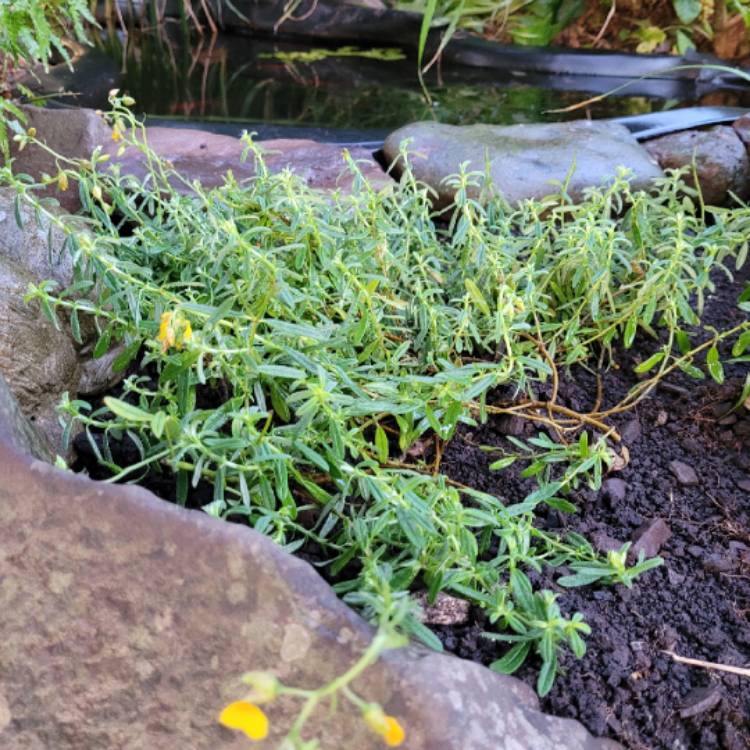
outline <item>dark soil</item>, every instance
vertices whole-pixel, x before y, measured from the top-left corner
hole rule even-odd
[[[630,412],[613,420],[631,454],[628,466],[608,476],[599,492],[583,489],[570,496],[580,512],[567,516],[551,509],[537,524],[548,529],[578,531],[602,550],[629,541],[643,524],[661,518],[672,534],[659,551],[666,564],[641,576],[632,587],[564,589],[554,584],[559,570],[534,577],[534,583],[557,592],[564,613],[582,612],[592,628],[586,656],[579,662],[568,652],[561,654],[561,671],[550,694],[541,703],[546,712],[580,720],[594,735],[612,737],[633,750],[747,750],[750,746],[750,679],[676,663],[663,650],[698,659],[743,667],[750,665],[750,411],[740,409],[728,414],[740,394],[748,365],[728,365],[724,385],[674,376]],[[454,480],[517,502],[533,489],[532,481],[520,479],[516,468],[495,474],[488,467],[494,457],[477,445],[507,446],[507,434],[531,436],[530,422],[500,417],[473,431],[463,429],[444,450],[441,469]],[[491,628],[480,610],[474,608],[467,625],[434,627],[448,651],[487,665],[501,656],[505,647],[480,635]],[[619,365],[602,372],[604,405],[615,405],[638,380],[632,367],[655,350],[653,341],[642,341],[616,357]],[[749,274],[732,283],[724,282],[708,302],[703,321],[720,329],[739,323],[746,315],[735,304]],[[596,376],[580,368],[562,377],[559,403],[580,411],[590,410],[597,387]],[[98,465],[85,436],[76,440],[79,461],[75,468],[102,479],[110,473]],[[165,499],[175,500],[175,482],[169,475],[151,473],[140,482]],[[695,470],[697,485],[681,485],[669,465],[678,460]],[[212,499],[212,487],[203,483],[190,493],[188,507],[200,507]],[[220,404],[226,397],[218,386],[199,394],[202,408]],[[137,460],[137,452],[132,444],[112,447],[121,466]],[[518,675],[533,686],[540,666],[531,659]],[[298,554],[314,562],[324,557],[307,547]]]
[[[566,615],[580,610],[592,628],[586,656],[578,662],[569,652],[561,658],[562,673],[541,706],[547,712],[581,721],[594,735],[611,737],[636,750],[750,749],[750,679],[673,662],[663,649],[691,658],[743,667],[750,666],[750,412],[743,410],[726,415],[739,396],[748,367],[746,363],[727,367],[727,380],[722,386],[675,376],[631,412],[614,421],[630,451],[630,463],[621,471],[610,474],[601,491],[580,490],[571,497],[580,512],[566,517],[554,510],[539,525],[577,531],[603,549],[615,539],[619,544],[633,539],[635,531],[646,522],[662,518],[672,534],[659,551],[666,564],[641,576],[633,587],[564,589],[553,584],[559,572],[535,581],[560,594],[559,602]],[[505,419],[459,435],[445,450],[441,469],[454,479],[510,499],[522,497],[532,488],[510,472],[492,473],[487,468],[493,459],[476,444],[507,445],[505,434],[521,431],[521,425]],[[439,629],[445,647],[463,657],[487,664],[501,656],[506,647],[480,636],[488,626],[480,612],[474,612],[474,620],[467,626]],[[655,347],[645,342],[617,358],[621,369],[610,369],[603,377],[605,405],[614,405],[638,381],[632,366]],[[735,305],[744,283],[740,278],[734,284],[724,283],[708,304],[704,320],[720,329],[741,322],[743,314]],[[581,411],[590,410],[597,384],[592,374],[576,369],[561,385],[562,403]],[[675,459],[693,468],[697,476],[697,485],[680,485],[669,466]],[[518,675],[533,686],[539,665],[529,662]]]

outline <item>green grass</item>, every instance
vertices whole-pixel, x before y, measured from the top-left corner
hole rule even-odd
[[[272,176],[261,166],[251,182],[180,194],[180,177],[150,153],[151,175],[143,183],[123,178],[95,158],[89,163],[59,161],[71,184],[80,184],[91,233],[77,234],[60,218],[77,271],[74,287],[62,291],[45,282],[29,291],[52,319],[70,320],[75,335],[83,315],[94,315],[99,334],[95,357],[121,341],[127,346],[117,366],[140,360],[140,372],[126,379],[124,395],[98,406],[70,396],[61,407],[65,418],[83,425],[113,481],[139,481],[149,472],[174,476],[183,504],[198,481],[213,485],[213,499],[203,510],[218,518],[241,518],[292,552],[309,545],[323,554],[340,596],[374,620],[383,615],[385,589],[398,601],[415,588],[458,595],[485,609],[499,636],[515,641],[513,658],[495,666],[508,672],[533,651],[542,657],[539,691],[550,690],[559,646],[583,655],[586,626],[579,614],[562,615],[553,592],[532,590],[528,572],[570,563],[579,575],[560,582],[628,582],[659,559],[627,569],[622,552],[603,561],[580,536],[560,538],[534,527],[535,512],[541,505],[574,512],[566,495],[582,481],[596,488],[618,452],[618,436],[606,419],[642,399],[663,375],[679,368],[700,376],[696,358],[705,356],[712,376],[721,379],[716,343],[734,338],[737,357],[748,344],[747,323],[727,333],[709,331],[694,350],[685,328],[698,325],[703,296],[712,289],[711,273],[744,261],[749,209],[707,209],[675,176],[660,181],[654,194],[631,191],[625,175],[576,206],[563,193],[512,209],[495,197],[481,203],[467,198],[467,186],[483,180],[481,173],[456,175],[456,205],[449,226],[434,224],[428,191],[407,172],[391,192],[376,193],[358,173],[351,196],[314,193],[290,172]],[[538,487],[526,497],[498,497],[454,483],[440,472],[440,452],[461,425],[478,425],[498,414],[515,414],[556,432],[558,442],[542,436],[493,462],[499,472],[519,462]],[[642,383],[614,410],[577,414],[557,403],[557,379],[566,367],[613,357],[613,346],[631,346],[638,330],[654,336],[654,356],[642,363]],[[136,465],[118,466],[111,455],[110,443],[129,438],[141,454]],[[5,170],[2,176],[43,211],[29,181]],[[412,614],[404,621],[409,632],[438,647],[437,639]],[[120,103],[115,116],[130,140],[141,132]],[[218,408],[200,408],[197,398],[209,392],[226,394]],[[496,403],[489,397],[501,387],[514,388],[514,402]],[[418,448],[428,442],[437,447],[437,460],[425,462]],[[539,401],[541,383],[552,385],[552,397]],[[92,434],[104,435],[101,449]]]

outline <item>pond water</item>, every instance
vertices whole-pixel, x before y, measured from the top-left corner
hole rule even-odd
[[[612,90],[626,80],[611,77],[531,74],[516,70],[494,70],[460,66],[445,67],[426,76],[433,103],[428,103],[419,88],[414,57],[398,48],[341,50],[342,45],[304,45],[273,39],[234,35],[199,38],[167,26],[155,32],[133,31],[126,35],[112,28],[97,41],[97,49],[82,60],[76,74],[58,73],[62,79],[46,83],[48,90],[63,87],[81,93],[75,101],[86,106],[106,107],[106,93],[114,85],[133,96],[141,113],[163,118],[335,129],[375,137],[413,120],[431,119],[454,124],[481,122],[501,124],[550,121],[588,117],[595,119],[657,111],[696,104],[750,106],[750,95],[745,91],[700,91],[693,81],[672,79],[631,81],[625,90],[572,111],[554,112]]]

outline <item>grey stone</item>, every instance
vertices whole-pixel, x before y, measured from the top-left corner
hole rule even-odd
[[[0,373],[0,441],[4,441],[19,451],[29,454],[35,458],[44,461],[51,462],[53,458],[47,443],[39,434],[36,429],[23,413],[17,401],[10,390],[4,377]]]
[[[660,518],[655,518],[641,525],[635,532],[633,536],[633,544],[629,551],[633,559],[637,559],[642,551],[646,558],[654,557],[658,554],[661,548],[672,535],[671,530],[664,520]]]
[[[41,313],[37,304],[28,304],[23,300],[30,283],[40,281],[29,275],[20,267],[0,256],[0,372],[6,379],[24,414],[31,419],[52,450],[57,453],[63,428],[58,423],[56,408],[64,391],[75,393],[80,374],[79,359],[71,337],[58,329]]]
[[[445,182],[447,178],[458,173],[463,163],[468,163],[468,170],[484,172],[487,159],[493,184],[509,203],[514,205],[527,198],[541,198],[559,192],[559,185],[565,181],[574,166],[567,192],[575,199],[581,198],[586,188],[611,182],[621,165],[633,171],[632,184],[637,188],[646,188],[653,178],[661,176],[662,172],[624,126],[612,123],[581,120],[567,123],[500,126],[481,124],[466,126],[454,126],[431,122],[421,122],[405,126],[390,134],[385,142],[384,153],[389,164],[395,162],[395,173],[399,175],[402,166],[399,156],[401,144],[409,139],[410,163],[416,178],[433,188],[437,192],[436,205],[443,208],[452,202],[455,190]],[[468,190],[471,197],[479,197],[479,187]]]
[[[426,624],[437,625],[452,625],[465,624],[469,617],[470,605],[468,601],[440,592],[436,595],[435,603],[429,604],[426,592],[414,597],[422,610],[421,621]]]
[[[0,641],[0,745],[6,750],[103,750],[246,749],[247,739],[220,727],[215,719],[223,705],[244,695],[238,676],[250,669],[271,669],[289,685],[320,686],[348,668],[371,639],[372,629],[341,602],[310,565],[286,554],[270,540],[247,528],[171,505],[136,487],[101,484],[60,470],[21,453],[0,440],[0,490],[2,577],[0,584],[3,637]],[[457,658],[410,647],[385,654],[353,686],[365,699],[379,702],[405,725],[409,750],[604,750],[617,744],[592,738],[579,723],[541,714],[531,689],[519,681]],[[333,720],[324,709],[310,721],[310,734],[325,731],[325,747],[381,750],[381,739],[366,729],[357,711],[342,699]],[[271,748],[299,710],[300,703],[287,698],[267,705],[273,736],[262,747]]]
[[[190,184],[196,179],[206,188],[216,187],[224,183],[228,170],[238,181],[256,176],[255,156],[250,152],[246,161],[242,157],[247,145],[238,138],[198,130],[160,127],[151,127],[146,130],[146,141],[151,149],[170,164]],[[322,190],[349,192],[352,188],[353,178],[345,163],[342,146],[301,139],[279,139],[257,142],[264,155],[264,162],[270,172],[277,173],[289,168],[303,179],[309,187]],[[369,150],[355,147],[347,149],[372,187],[379,189],[392,186],[393,180],[386,175]],[[147,162],[141,150],[134,146],[128,146],[122,155],[118,156],[119,146],[113,143],[108,150],[112,157],[112,164],[118,164],[123,175],[132,175],[141,181],[147,173]],[[190,189],[182,182],[174,179],[173,184],[179,190]]]
[[[621,436],[627,445],[631,445],[639,440],[640,440],[642,432],[639,417],[634,417],[626,423],[621,432]]]
[[[602,491],[605,498],[609,499],[611,503],[615,504],[625,500],[628,486],[624,480],[617,478],[611,478],[604,481],[602,485]]]
[[[111,141],[111,130],[103,118],[92,110],[82,108],[54,109],[26,106],[22,108],[27,120],[23,125],[36,128],[37,138],[55,152],[70,159],[89,159],[95,148],[107,146]],[[38,180],[44,174],[55,176],[58,172],[56,158],[39,146],[28,145],[21,152],[15,142],[10,150],[13,158],[13,171],[17,174],[28,174]],[[64,210],[72,213],[78,211],[81,207],[77,185],[71,180],[67,190],[61,192],[54,183],[44,190],[43,194],[57,199]]]
[[[744,492],[750,493],[750,479],[742,479],[737,482],[738,488]]]
[[[681,485],[688,486],[696,485],[700,482],[695,471],[690,465],[678,460],[674,460],[669,463],[670,470]]]
[[[15,195],[10,189],[0,189],[0,374],[4,375],[24,414],[33,421],[54,452],[61,452],[59,443],[62,432],[56,409],[65,390],[75,396],[84,380],[88,392],[94,393],[113,385],[122,376],[111,371],[111,358],[92,362],[86,352],[91,347],[94,332],[93,321],[84,316],[80,318],[83,346],[74,342],[66,315],[60,315],[60,331],[41,313],[38,302],[25,303],[24,298],[30,285],[46,280],[56,280],[59,290],[69,286],[73,280],[72,262],[64,244],[67,231],[83,231],[75,219],[66,219],[66,232],[43,216],[37,217],[34,210],[23,202],[19,207],[21,227],[16,220]]]
[[[690,167],[695,163],[695,170],[704,200],[707,204],[720,204],[726,201],[730,191],[744,199],[750,194],[750,163],[746,148],[735,131],[729,126],[718,126],[703,130],[689,130],[660,137],[646,143],[646,148],[663,169]],[[688,175],[685,180],[690,184],[695,184],[692,175]]]
[[[703,687],[695,688],[689,692],[687,696],[683,699],[680,711],[680,717],[684,719],[696,716],[706,712],[716,707],[722,701],[722,691],[720,686]]]

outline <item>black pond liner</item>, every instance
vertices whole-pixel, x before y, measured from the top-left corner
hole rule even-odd
[[[728,72],[690,67],[700,65],[727,65],[714,56],[698,53],[677,56],[660,54],[654,55],[546,47],[542,48],[500,44],[459,31],[455,33],[443,53],[444,61],[473,67],[550,74],[564,74],[589,77],[634,78],[645,76],[662,79],[689,79],[704,87],[748,87],[748,82]],[[350,4],[340,0],[303,0],[288,18],[284,17],[289,0],[206,0],[220,28],[237,33],[270,34],[274,36],[386,45],[413,49],[417,48],[422,19],[421,14]],[[163,17],[182,18],[181,0],[168,0],[161,11]],[[440,42],[442,30],[438,28],[429,33],[427,59]],[[148,3],[139,3],[140,9],[128,1],[126,8],[137,17]]]

